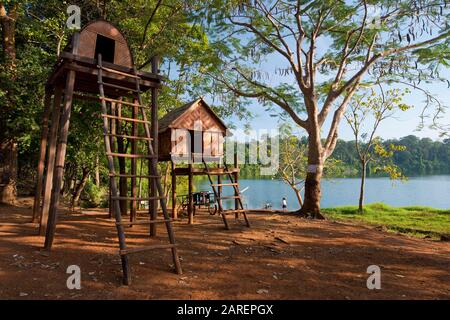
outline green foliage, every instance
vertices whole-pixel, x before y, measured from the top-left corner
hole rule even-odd
[[[67,18],[66,9],[69,4],[78,5],[82,12],[82,25],[100,18],[106,19],[116,25],[123,32],[129,43],[137,66],[148,71],[150,58],[157,54],[162,57],[161,71],[167,80],[159,95],[160,115],[190,100],[211,92],[210,80],[202,75],[205,69],[214,69],[221,61],[212,53],[210,41],[200,25],[193,20],[187,6],[181,1],[174,0],[102,1],[75,0],[70,2],[55,0],[42,1],[34,0],[18,1],[18,15],[15,34],[17,56],[14,72],[4,67],[4,56],[0,55],[0,105],[2,113],[0,124],[0,139],[14,137],[19,143],[19,172],[24,173],[32,171],[36,167],[40,133],[40,121],[43,108],[44,86],[59,53],[67,44],[72,32],[66,29],[65,23]],[[66,163],[66,181],[79,179],[83,168],[92,172],[97,165],[98,156],[102,183],[108,183],[102,138],[101,122],[98,103],[77,102],[73,105]],[[229,115],[234,111],[219,105],[212,105],[215,111],[223,115]],[[144,103],[149,103],[150,95],[144,95]],[[241,111],[242,116],[247,116],[247,112]],[[144,167],[143,175],[148,170]]]
[[[360,214],[357,207],[351,206],[347,207],[329,208],[323,209],[323,213],[329,218],[341,221],[349,221],[385,227],[387,230],[421,237],[428,236],[439,238],[442,235],[450,235],[450,210],[441,210],[425,207],[404,207],[400,208],[392,207],[381,203],[367,204],[364,209],[364,214]]]
[[[106,207],[108,204],[108,187],[104,186],[97,187],[93,182],[89,180],[86,185],[83,191],[81,198],[83,200],[82,205],[85,207],[93,208],[94,207]]]
[[[398,139],[391,139],[380,142],[384,149],[389,150],[390,146],[403,146],[404,150],[396,150],[390,159],[401,171],[405,176],[412,176],[438,174],[450,174],[450,140],[438,141],[434,141],[428,138],[421,139],[415,136],[411,135]],[[356,176],[360,174],[360,160],[354,146],[355,142],[351,141],[338,140],[336,148],[333,154],[333,158],[341,160],[348,170],[346,176]],[[368,176],[375,176],[385,175],[386,173],[376,169],[376,164],[368,164]]]
[[[406,111],[411,107],[403,103],[403,97],[410,92],[409,89],[402,91],[399,89],[390,89],[385,92],[380,84],[379,87],[379,94],[372,88],[355,97],[351,103],[345,117],[353,132],[355,149],[360,161],[361,169],[362,173],[366,174],[366,165],[371,163],[375,173],[383,172],[388,174],[391,179],[405,179],[398,166],[393,163],[392,158],[397,151],[404,151],[407,147],[391,144],[384,146],[380,138],[376,136],[379,127],[383,121],[394,116],[396,111]],[[364,188],[361,188],[361,199],[363,196]],[[364,181],[364,175],[362,175],[362,184]]]
[[[410,85],[416,90],[421,81],[446,81],[445,76],[440,75],[440,70],[449,65],[449,43],[448,4],[442,0],[423,1],[419,0],[333,1],[281,1],[213,0],[206,5],[201,1],[195,2],[192,11],[199,21],[203,22],[211,40],[211,45],[224,62],[222,73],[218,74],[216,83],[223,91],[244,101],[256,98],[266,110],[273,105],[277,105],[280,114],[287,116],[286,110],[291,109],[298,116],[305,115],[304,99],[309,99],[312,91],[320,102],[325,102],[333,93],[346,94],[346,90],[340,90],[352,79],[356,79],[360,70],[364,71],[361,86],[379,81],[389,83],[401,82]],[[301,77],[310,91],[300,87]],[[434,100],[437,114],[442,106]],[[312,79],[308,79],[311,71],[315,74]]]

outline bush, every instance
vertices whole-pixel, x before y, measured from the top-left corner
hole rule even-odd
[[[83,191],[82,198],[82,207],[106,207],[108,202],[108,188],[103,186],[97,187],[92,181],[88,181]]]

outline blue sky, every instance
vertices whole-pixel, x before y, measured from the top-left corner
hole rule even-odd
[[[393,85],[388,88],[409,88],[412,92],[404,97],[404,102],[414,107],[405,112],[397,112],[393,118],[387,119],[381,124],[376,134],[384,139],[399,138],[413,134],[419,137],[427,137],[441,140],[440,135],[441,131],[433,130],[426,127],[432,123],[426,120],[424,128],[419,131],[417,130],[420,123],[420,115],[425,105],[425,97],[424,93],[405,85]],[[294,77],[292,75],[284,76],[278,75],[276,70],[288,68],[287,62],[277,54],[271,54],[262,61],[259,66],[259,70],[266,73],[267,79],[264,79],[264,84],[276,86],[283,82],[289,83],[296,86]],[[271,117],[269,113],[265,112],[265,107],[261,106],[255,98],[248,108],[255,114],[255,118],[249,121],[251,129],[257,130],[262,129],[276,129],[278,126],[278,117]],[[431,93],[445,106],[449,107],[446,113],[442,114],[439,123],[449,125],[450,123],[450,89],[446,83],[441,82],[437,82],[432,84],[421,84],[420,87]],[[338,133],[340,139],[349,140],[353,140],[353,134],[349,126],[343,118]],[[240,120],[236,117],[232,117],[224,120],[238,128],[244,128],[245,122]],[[326,137],[332,117],[331,112],[327,120],[324,125],[323,130],[324,137]],[[440,70],[440,76],[446,79],[450,80],[450,68]],[[318,46],[319,52],[328,46],[324,38]],[[317,79],[321,81],[327,79],[319,74]],[[282,111],[279,107],[275,106],[275,111]],[[300,133],[307,134],[304,130],[300,128]],[[430,108],[429,113],[435,111]]]
[[[405,97],[404,102],[412,106],[412,108],[405,112],[397,112],[393,118],[387,119],[381,124],[376,134],[384,139],[404,137],[413,134],[419,137],[428,137],[434,139],[440,139],[441,131],[429,129],[427,126],[431,124],[430,120],[425,123],[425,127],[419,131],[417,130],[420,123],[420,115],[423,109],[426,105],[424,101],[426,98],[423,92],[415,90],[408,86],[391,85],[390,88],[404,88],[409,87],[411,93]],[[282,83],[286,83],[291,84],[297,87],[296,82],[293,75],[279,75],[276,71],[280,69],[288,69],[289,65],[286,60],[277,53],[272,53],[267,56],[258,64],[257,69],[266,74],[262,82],[269,86],[276,86]],[[264,129],[276,129],[278,126],[278,117],[272,117],[266,112],[264,107],[258,104],[256,98],[248,108],[255,114],[255,118],[250,121],[250,127],[255,130]],[[421,88],[431,93],[445,106],[450,107],[450,88],[448,88],[447,83],[435,83],[425,85],[421,84]],[[338,133],[340,139],[349,140],[354,140],[353,134],[349,126],[343,118]],[[330,39],[326,37],[320,37],[316,42],[318,58],[328,51],[330,44]],[[245,122],[240,120],[236,117],[232,117],[224,120],[238,128],[244,128]],[[450,123],[450,110],[445,114],[441,114],[440,123],[448,126]],[[323,137],[326,137],[332,117],[331,111],[323,128]],[[450,69],[440,70],[440,76],[446,79],[450,80]],[[291,48],[295,48],[294,39],[286,38],[286,41]],[[321,81],[329,80],[329,76],[325,77],[318,74],[316,80]],[[416,41],[423,41],[429,38],[429,35],[425,34],[416,39]],[[243,43],[251,38],[247,35],[242,36]],[[300,133],[307,134],[304,130],[300,128]],[[282,111],[276,106],[276,111]],[[430,109],[429,113],[435,111]]]
[[[425,99],[423,93],[412,90],[410,94],[405,99],[405,103],[415,107],[405,112],[397,112],[393,118],[385,120],[379,128],[378,135],[384,139],[394,138],[398,138],[413,134],[419,137],[428,137],[434,140],[439,138],[439,131],[433,130],[427,128],[417,131],[418,126],[420,122],[420,115],[422,110],[425,105],[424,101]],[[255,130],[266,129],[276,129],[278,125],[278,119],[271,117],[255,99],[250,107],[255,114],[255,118],[250,121],[250,127]],[[445,83],[432,85],[425,87],[446,106],[450,106],[450,90]],[[350,140],[354,139],[351,129],[343,118],[339,131],[339,139]],[[245,121],[241,121],[235,117],[226,119],[227,122],[232,123],[238,128],[244,128]],[[444,124],[450,124],[450,110],[448,110],[439,121]],[[327,121],[324,125],[323,132],[327,132],[331,121]],[[450,73],[447,68],[445,77],[449,79]],[[430,120],[425,123],[430,125]],[[300,133],[304,132],[302,129]]]

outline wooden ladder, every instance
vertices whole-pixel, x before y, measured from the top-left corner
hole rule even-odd
[[[150,108],[144,106],[142,102],[140,86],[140,79],[135,68],[133,74],[130,74],[103,67],[101,54],[98,57],[98,79],[99,91],[102,109],[104,141],[109,169],[112,206],[118,235],[121,261],[122,261],[123,277],[123,283],[128,286],[131,282],[131,276],[128,258],[129,254],[147,251],[157,249],[171,249],[174,266],[177,274],[181,274],[182,272],[180,261],[178,256],[171,219],[168,214],[165,197],[161,185],[161,179],[157,169],[157,156],[153,151],[152,140],[145,110]],[[158,244],[142,247],[129,248],[126,243],[126,239],[124,229],[127,226],[138,225],[152,225],[158,223],[164,223],[166,227],[169,240],[169,244]],[[159,200],[163,215],[163,219],[154,219],[122,221],[120,203],[121,200],[134,201],[150,201]],[[128,102],[105,97],[104,87],[113,87],[117,88],[120,87],[103,81],[103,71],[117,74],[134,79],[136,84],[136,89],[121,88],[133,93],[134,102]],[[133,179],[140,178],[149,179],[149,183],[155,183],[158,196],[140,198],[135,195],[131,197],[119,196],[117,186],[116,178],[129,178]],[[114,160],[122,157],[132,161],[135,159],[149,160],[149,175],[144,176],[135,174],[116,174]],[[122,153],[112,152],[111,145],[114,141],[113,139],[118,137],[140,141],[145,141],[148,150],[147,154],[137,154],[138,148],[134,148],[131,153]],[[132,135],[119,135],[114,132],[108,133],[108,119],[126,122],[131,122],[133,125],[133,131]],[[108,113],[107,102],[120,104],[124,106],[128,106],[134,109],[133,116],[129,118],[118,115]],[[145,136],[139,136],[139,130],[135,127],[139,126],[143,126]]]
[[[230,183],[214,183],[212,179],[210,170],[204,159],[203,161],[204,167],[212,188],[218,205],[219,213],[221,215],[226,229],[229,230],[229,227],[226,215],[235,214],[237,218],[239,214],[242,214],[244,218],[247,227],[251,227],[246,213],[247,210],[244,209],[242,198],[239,188],[239,184],[235,181],[233,176],[226,163],[224,161],[224,169],[223,174],[227,174],[229,179]],[[237,201],[238,207],[237,209],[224,210],[222,205],[222,201],[220,201],[226,199],[234,199]],[[234,196],[223,196],[218,192],[217,187],[234,187]],[[221,174],[219,171],[217,174]]]

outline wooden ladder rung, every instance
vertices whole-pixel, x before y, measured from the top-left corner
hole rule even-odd
[[[238,199],[241,197],[239,196],[222,196],[220,197],[217,198],[221,200],[224,199]]]
[[[124,135],[114,134],[108,133],[107,136],[123,138],[130,139],[140,140],[151,141],[154,139],[152,138],[141,136]]]
[[[104,97],[99,97],[100,100],[104,100],[110,102],[114,102],[118,104],[126,105],[136,107],[145,107],[140,105],[141,104],[126,101],[120,100]]]
[[[118,89],[126,91],[135,92],[135,93],[139,92],[135,89],[121,86],[109,83],[101,82],[98,83],[105,86]]]
[[[145,210],[138,210],[137,209],[136,214],[149,214],[149,210],[151,209],[147,209]]]
[[[229,186],[237,186],[240,184],[236,183],[223,183],[219,184],[212,184],[210,185],[214,187]]]
[[[230,214],[241,213],[245,213],[248,211],[246,210],[241,209],[237,210],[231,209],[233,210],[225,210],[221,212],[218,213],[222,214],[226,214],[224,215]]]
[[[136,75],[123,72],[113,69],[101,66],[98,66],[98,68],[100,68],[105,71],[118,74],[121,75],[126,76],[131,78],[140,79],[140,77]]]
[[[107,156],[119,157],[128,158],[145,158],[150,159],[157,158],[157,156],[155,155],[151,155],[137,154],[133,154],[115,153],[107,153]]]
[[[120,255],[124,255],[136,253],[153,250],[158,249],[170,249],[176,247],[176,244],[158,244],[160,245],[155,245],[143,247],[126,249],[120,250],[119,253]]]
[[[214,170],[210,171],[208,170],[207,169],[206,174],[213,175],[223,175],[232,174],[236,172],[228,171],[222,171]]]
[[[129,122],[140,123],[145,123],[150,124],[150,122],[145,120],[137,119],[132,118],[124,117],[115,116],[107,114],[103,114],[100,116],[107,118],[112,119]]]
[[[112,196],[111,199],[114,200],[122,200],[139,201],[143,201],[158,200],[166,198],[164,197],[157,196],[153,197],[140,197],[142,198],[136,197],[130,197],[116,196],[118,197]]]
[[[129,225],[140,225],[155,224],[160,223],[173,222],[173,220],[169,219],[160,219],[154,220],[147,219],[143,220],[127,221],[116,222],[116,225],[126,226]]]
[[[132,178],[137,178],[154,179],[161,178],[161,176],[155,175],[140,175],[122,174],[115,174],[110,173],[109,176],[112,177]]]

